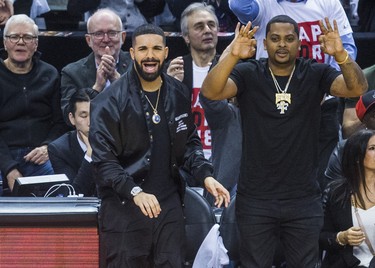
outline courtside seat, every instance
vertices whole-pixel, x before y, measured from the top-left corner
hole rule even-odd
[[[216,222],[215,220],[215,216],[211,207],[207,200],[200,194],[196,191],[190,188],[191,187],[186,187],[186,191],[184,200],[185,208],[184,206],[185,220],[185,236],[183,257],[184,263],[184,267],[191,267],[193,263],[198,250],[203,241],[208,233]]]

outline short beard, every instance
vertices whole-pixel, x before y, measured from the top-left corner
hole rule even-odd
[[[142,65],[138,64],[138,62],[134,60],[135,67],[137,72],[141,77],[143,79],[146,81],[150,82],[154,81],[159,77],[162,72],[163,68],[164,70],[165,61],[162,62],[158,69],[156,73],[152,73],[152,74],[144,72],[142,68]],[[158,63],[160,63],[159,60]]]

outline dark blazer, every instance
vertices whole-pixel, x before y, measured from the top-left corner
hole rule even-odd
[[[74,188],[77,194],[81,192],[85,196],[93,196],[95,193],[95,188],[93,168],[91,164],[84,157],[85,153],[80,146],[77,137],[77,131],[73,130],[63,135],[48,145],[49,158],[56,174],[66,174]]]
[[[346,230],[353,226],[351,207],[350,194],[347,189],[348,189],[348,185],[338,182],[334,182],[328,186],[323,195],[324,221],[324,225],[320,235],[319,241],[321,249],[326,251],[325,257],[322,263],[322,268],[342,268],[357,267],[360,262],[353,254],[353,247],[348,245],[344,246],[340,246],[336,241],[337,232]]]
[[[184,66],[184,78],[182,82],[183,83],[191,90],[192,90],[193,84],[193,66],[192,62],[193,60],[191,54],[186,54],[188,55],[183,56]],[[211,68],[216,65],[220,57],[220,55],[216,55],[213,60],[210,68]],[[168,65],[168,67],[170,63],[169,61]]]
[[[62,69],[61,74],[61,107],[65,121],[70,125],[68,118],[68,107],[69,101],[74,92],[82,88],[91,88],[95,84],[97,71],[94,53],[93,52],[87,56],[77,61],[69,64]],[[125,73],[132,64],[132,60],[129,52],[120,51],[119,60],[117,68],[117,71],[121,74]],[[92,89],[87,91],[87,92],[92,100],[96,96],[100,93]]]

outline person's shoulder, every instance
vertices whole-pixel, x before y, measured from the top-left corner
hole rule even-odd
[[[187,60],[191,60],[192,62],[193,59],[191,53],[187,54],[182,56],[184,61]]]
[[[124,61],[130,63],[133,61],[131,57],[131,55],[128,51],[120,50],[119,56],[119,60],[122,61]]]
[[[33,56],[32,58],[34,65],[35,63],[38,67],[39,65],[39,69],[44,68],[42,69],[47,69],[53,71],[58,72],[56,67],[51,64],[46,62],[41,59],[41,55],[43,55],[38,51],[36,51]]]
[[[121,57],[123,57],[127,58],[131,58],[130,52],[126,51],[125,51],[121,49],[119,54],[121,59]]]
[[[183,83],[177,79],[174,78],[165,73],[162,75],[163,83],[167,86],[169,90],[175,91],[175,93],[181,94],[188,98],[191,98],[191,90]]]
[[[344,193],[345,193],[349,194],[350,192],[349,186],[347,180],[345,179],[338,179],[331,181],[326,187],[324,191],[329,198],[330,196],[332,200],[333,199],[334,202],[337,202],[340,196]]]
[[[83,66],[87,64],[88,62],[92,62],[92,64],[95,64],[94,55],[95,54],[91,53],[89,55],[74,62],[72,62],[63,67],[63,72],[66,71],[70,71],[68,70],[75,71],[79,71],[82,67]]]
[[[57,77],[59,77],[59,74],[57,68],[51,64],[46,62],[42,60],[38,60],[37,62],[38,68],[37,67],[38,72],[45,74],[48,73],[49,75],[52,74]]]
[[[183,83],[177,79],[165,73],[162,73],[163,84],[169,85],[167,86],[170,87],[175,87],[179,89],[187,89],[187,86]]]
[[[314,59],[300,57],[296,59],[296,69],[305,70],[310,70],[315,71],[313,70],[319,71],[326,70],[324,69],[329,69],[336,70],[328,64],[320,62]]]
[[[375,75],[375,64],[373,65],[372,65],[363,69],[363,71],[366,76],[370,76]]]
[[[234,68],[234,69],[239,70],[244,70],[245,72],[250,71],[262,70],[267,68],[267,58],[261,58],[257,60],[252,58],[251,59],[247,59],[239,61]]]
[[[67,132],[62,135],[61,136],[50,143],[48,145],[48,150],[51,151],[57,150],[59,151],[63,149],[68,149],[69,141],[73,138],[75,138],[77,134],[76,130],[72,130],[72,131]]]

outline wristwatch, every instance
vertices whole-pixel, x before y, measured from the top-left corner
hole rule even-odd
[[[137,186],[133,187],[131,191],[131,195],[134,197],[143,191],[141,187]]]

